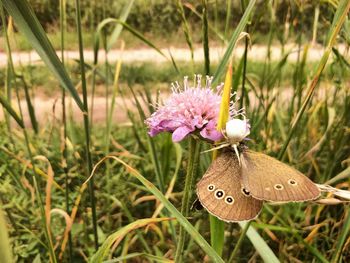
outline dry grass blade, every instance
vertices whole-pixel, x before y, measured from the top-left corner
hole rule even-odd
[[[317,186],[320,190],[322,192],[326,192],[331,193],[336,196],[347,200],[350,201],[350,191],[339,189],[333,187],[328,185],[322,184],[317,184]]]
[[[305,157],[310,157],[321,148],[322,145],[325,141],[332,126],[334,121],[335,117],[336,114],[334,109],[333,108],[329,108],[328,111],[329,111],[328,122],[326,130],[323,135],[321,139],[317,142],[317,144],[312,147],[304,156]]]
[[[19,156],[13,153],[6,148],[4,147],[0,147],[0,151],[1,150],[7,154],[11,157],[15,158],[18,161],[27,167],[31,169],[34,169],[32,164],[28,161],[23,159]],[[41,176],[47,180],[48,178],[48,177],[47,173],[46,173],[39,168],[37,167],[35,167],[35,172],[39,175]],[[62,191],[64,191],[62,187],[61,186],[56,183],[58,182],[53,181],[53,185],[57,188]]]
[[[342,180],[346,179],[350,177],[350,167],[347,167],[347,168],[337,175],[332,178],[326,182],[324,183],[327,185],[331,185],[341,180]]]
[[[125,261],[123,262],[129,262],[126,260],[135,259],[145,258],[148,259],[149,261],[153,261],[161,263],[174,263],[174,261],[161,257],[152,255],[145,253],[129,253],[131,254],[124,255],[116,258],[112,260],[106,261],[104,262],[106,263],[110,263],[119,262],[123,260]]]
[[[58,214],[62,216],[65,220],[66,226],[65,228],[63,237],[67,236],[69,233],[72,227],[73,222],[71,218],[67,213],[67,212],[61,209],[55,208],[53,209],[51,209],[50,214],[51,217],[53,214]],[[65,248],[60,247],[62,249],[59,255],[59,259],[62,260],[63,255]],[[57,244],[55,247],[58,246]]]
[[[40,160],[45,162],[48,164],[47,173],[46,193],[45,204],[45,212],[46,224],[45,226],[47,230],[47,234],[49,243],[49,246],[53,248],[53,244],[51,230],[51,218],[50,214],[51,208],[51,191],[54,180],[54,173],[50,162],[45,156],[39,155],[41,156],[37,156],[33,157],[33,160]]]
[[[87,184],[83,184],[79,190],[79,191],[78,195],[74,203],[74,205],[72,209],[70,217],[71,219],[71,224],[73,224],[77,214],[79,205],[81,201],[82,195],[87,188]],[[68,241],[70,229],[66,231],[65,230],[64,236],[61,247],[60,257],[62,257],[62,256],[64,252]]]
[[[174,218],[147,218],[145,219],[140,219],[125,226],[120,229],[108,237],[91,259],[91,263],[102,263],[107,254],[114,243],[114,247],[117,246],[128,233],[137,229],[140,228],[156,223],[165,221],[174,220]]]

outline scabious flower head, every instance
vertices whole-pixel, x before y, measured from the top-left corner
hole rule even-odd
[[[216,129],[219,110],[220,109],[221,97],[220,93],[222,85],[218,86],[215,92],[211,87],[211,80],[213,79],[207,76],[205,88],[201,86],[201,75],[195,75],[195,83],[193,87],[190,87],[186,76],[184,79],[184,86],[182,89],[178,83],[172,85],[172,95],[165,101],[164,105],[159,106],[158,108],[145,122],[149,128],[149,135],[153,137],[154,136],[161,132],[172,132],[172,141],[178,142],[184,139],[188,134],[195,133],[199,133],[201,137],[213,141],[217,141],[223,138],[222,133]]]

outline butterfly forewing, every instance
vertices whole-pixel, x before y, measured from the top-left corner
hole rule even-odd
[[[245,188],[249,190],[253,197],[261,200],[281,202],[294,202],[312,200],[316,199],[320,194],[318,187],[307,177],[295,169],[267,155],[248,150],[246,150],[241,155],[243,184]]]
[[[233,222],[253,219],[258,215],[262,207],[263,202],[243,193],[242,190],[241,169],[239,165],[237,157],[232,152],[228,151],[220,154],[213,162],[201,180],[197,183],[197,194],[201,203],[210,213],[224,221]]]

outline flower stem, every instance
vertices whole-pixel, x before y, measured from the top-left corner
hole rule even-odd
[[[200,145],[199,141],[195,140],[194,138],[190,137],[189,142],[189,152],[187,170],[185,181],[185,187],[183,193],[181,208],[181,212],[184,217],[188,217],[190,208],[190,201],[191,199],[193,186],[197,172],[198,168],[199,160],[200,149]],[[184,228],[180,227],[179,231],[179,235],[175,257],[175,263],[182,262],[185,240],[187,235]]]

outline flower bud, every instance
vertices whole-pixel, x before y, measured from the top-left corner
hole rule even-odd
[[[245,137],[249,135],[250,131],[250,126],[247,120],[233,119],[231,120],[229,120],[226,124],[226,134],[229,139],[229,140],[233,141],[238,142],[242,141]]]

